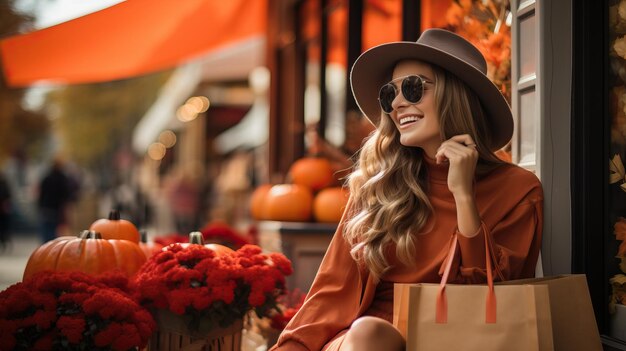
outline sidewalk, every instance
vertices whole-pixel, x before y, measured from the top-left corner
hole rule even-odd
[[[9,286],[21,281],[26,264],[31,254],[40,244],[39,239],[36,234],[21,233],[19,234],[13,234],[10,248],[0,253],[0,291],[2,291],[9,287]]]

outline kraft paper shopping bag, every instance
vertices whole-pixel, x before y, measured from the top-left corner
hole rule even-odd
[[[446,284],[457,244],[456,236],[452,242],[441,284],[396,284],[394,295],[394,323],[407,340],[407,351],[441,350],[520,351],[543,351],[554,350],[552,335],[551,309],[548,286],[541,284],[533,284],[494,286],[491,260],[488,240],[485,242],[486,248],[487,285],[462,285]]]
[[[585,275],[581,274],[572,274],[501,282],[497,285],[542,285],[547,287],[549,292],[553,337],[556,350],[579,351],[602,351],[602,346]]]
[[[489,287],[480,285],[447,285],[446,290],[448,308],[447,323],[438,323],[436,319],[436,303],[439,292],[439,286],[434,284],[420,284],[409,287],[409,309],[407,321],[407,351],[435,350],[494,351],[543,351],[554,350],[552,336],[548,290],[546,286],[536,285],[495,287],[496,303],[496,317],[493,323],[485,322],[486,297]]]

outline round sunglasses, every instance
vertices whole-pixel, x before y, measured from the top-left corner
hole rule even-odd
[[[424,85],[428,83],[432,84],[433,83],[417,75],[409,75],[409,76],[397,78],[384,85],[380,88],[378,100],[381,108],[385,113],[390,114],[393,110],[392,103],[398,93],[396,86],[394,82],[401,80],[400,91],[405,99],[412,104],[416,104],[420,102],[424,94]]]

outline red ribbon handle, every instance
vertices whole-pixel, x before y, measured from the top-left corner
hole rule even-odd
[[[447,323],[448,308],[447,307],[447,300],[445,290],[452,264],[456,251],[458,240],[456,232],[453,236],[448,255],[445,267],[440,284],[438,295],[436,301],[436,323]],[[488,291],[486,299],[486,308],[485,323],[496,323],[496,299],[493,282],[492,263],[490,252],[490,247],[484,223],[480,223],[485,236],[486,264]]]

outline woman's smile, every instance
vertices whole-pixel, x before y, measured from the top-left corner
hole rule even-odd
[[[398,117],[398,121],[399,129],[404,129],[409,127],[417,122],[418,122],[424,117],[416,114],[406,114]]]

